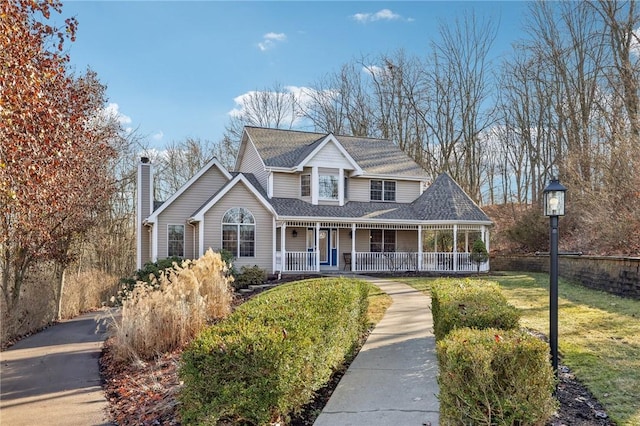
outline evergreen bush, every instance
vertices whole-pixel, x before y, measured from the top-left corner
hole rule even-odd
[[[440,424],[465,426],[470,425],[485,425],[516,426],[544,425],[556,409],[557,403],[552,395],[555,385],[555,380],[549,360],[548,345],[539,339],[519,330],[501,330],[495,329],[475,330],[463,328],[451,332],[447,337],[437,343],[437,353],[439,365],[439,378]]]
[[[265,270],[261,268],[256,265],[252,266],[253,267],[242,266],[239,273],[236,274],[232,285],[236,289],[242,289],[247,288],[251,285],[259,285],[264,283],[267,278],[267,274]]]
[[[488,328],[513,329],[519,326],[520,313],[516,308],[508,304],[506,299],[495,282],[484,280],[453,279],[436,281],[431,285],[432,310],[434,325],[434,333],[437,340],[444,338],[451,331],[458,328],[469,327],[481,329]]]
[[[333,372],[354,349],[365,330],[366,322],[368,285],[364,281],[341,278],[307,280],[280,286],[259,295],[239,307],[231,316],[201,333],[183,353],[180,376],[185,383],[180,395],[181,407],[182,424],[239,424],[264,425],[287,420],[288,416],[299,411],[328,380]]]

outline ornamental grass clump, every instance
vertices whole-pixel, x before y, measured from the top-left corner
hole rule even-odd
[[[113,343],[116,356],[121,359],[149,359],[158,354],[172,351],[183,346],[192,340],[206,326],[230,313],[233,294],[226,272],[227,266],[218,253],[208,250],[202,257],[194,261],[185,261],[152,278],[150,284],[141,282],[136,285],[128,296],[122,303],[121,318],[113,323]]]
[[[181,392],[181,423],[186,424],[234,424],[263,425],[286,421],[290,415],[299,411],[330,378],[332,373],[354,349],[365,331],[367,319],[368,285],[363,281],[340,278],[302,281],[281,286],[261,294],[242,305],[229,317],[202,332],[183,353],[180,375],[185,384]]]
[[[437,340],[441,340],[451,331],[458,328],[468,327],[480,329],[491,328],[514,329],[519,327],[520,312],[513,306],[509,305],[506,299],[495,282],[485,280],[452,279],[435,281],[431,287],[432,309],[434,324],[434,333]]]
[[[523,426],[544,425],[558,407],[552,393],[556,383],[548,357],[548,345],[539,339],[520,330],[503,330],[493,329],[477,330],[462,328],[453,331],[437,344],[437,353],[440,373],[438,378],[440,409],[440,423],[448,425],[514,425]]]

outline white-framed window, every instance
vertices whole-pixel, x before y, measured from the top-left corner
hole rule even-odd
[[[396,198],[396,181],[374,180],[370,180],[370,197],[371,201],[384,201],[395,202]]]
[[[300,176],[300,192],[302,197],[307,197],[311,195],[311,176],[308,174],[304,174]]]
[[[184,257],[184,248],[185,226],[183,225],[169,224],[167,233],[168,241],[168,248],[167,257]]]
[[[255,257],[255,221],[253,215],[248,209],[241,207],[236,207],[228,210],[223,217],[222,222],[222,248],[229,251],[236,257]]]
[[[330,200],[338,200],[338,176],[332,175],[319,175],[319,182],[318,195],[319,199]]]
[[[370,252],[396,252],[396,231],[394,230],[370,229]]]

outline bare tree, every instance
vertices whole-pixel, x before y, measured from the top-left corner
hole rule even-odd
[[[482,145],[479,136],[495,123],[495,116],[489,98],[493,90],[490,83],[492,65],[489,59],[489,51],[495,39],[496,33],[496,26],[489,20],[480,21],[473,15],[465,15],[461,21],[456,20],[455,25],[440,25],[440,39],[432,45],[433,51],[430,61],[429,73],[432,80],[429,85],[433,90],[427,123],[439,150],[440,167],[451,174],[475,200],[480,201],[481,189]]]

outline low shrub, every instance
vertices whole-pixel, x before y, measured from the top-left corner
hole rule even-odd
[[[264,283],[267,279],[267,274],[265,270],[255,265],[251,267],[242,266],[239,273],[234,276],[234,280],[232,284],[235,289],[242,289],[247,288],[251,285],[259,285]]]
[[[175,270],[177,266],[183,264],[183,259],[178,257],[168,257],[170,258],[161,259],[155,262],[146,262],[142,268],[136,271],[132,277],[120,278],[121,287],[117,294],[112,301],[114,303],[119,306],[123,301],[131,296],[136,286],[144,285],[149,290],[157,289],[157,278],[163,273],[167,274],[171,269]]]
[[[202,257],[194,261],[184,261],[153,278],[150,283],[140,282],[135,286],[130,296],[123,301],[121,319],[113,323],[114,345],[114,352],[118,358],[124,359],[137,358],[148,359],[159,353],[169,352],[184,345],[193,339],[202,329],[213,321],[227,316],[231,311],[232,292],[226,272],[227,267],[218,254],[209,249]]]
[[[366,282],[343,278],[309,280],[283,285],[261,294],[242,305],[227,319],[207,329],[183,352],[180,376],[185,383],[180,395],[181,407],[181,420],[183,424],[243,424],[262,425],[287,419],[289,415],[298,412],[329,379],[332,373],[354,349],[365,330],[368,286]]]
[[[475,330],[463,328],[451,332],[447,337],[437,343],[437,353],[440,373],[438,379],[440,391],[440,423],[448,425],[544,425],[556,409],[557,403],[552,395],[555,384],[552,369],[549,362],[548,345],[538,339],[519,330],[504,331],[495,329]]]
[[[434,333],[437,340],[444,338],[452,329],[467,327],[482,329],[487,328],[512,329],[517,328],[520,317],[519,311],[509,304],[496,283],[485,280],[453,279],[434,282],[431,287],[432,309],[434,324]]]

